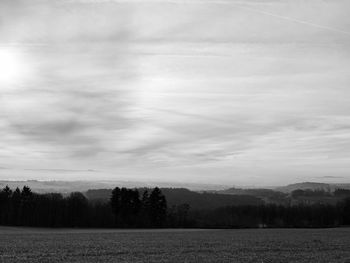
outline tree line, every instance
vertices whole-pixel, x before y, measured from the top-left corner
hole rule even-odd
[[[117,187],[113,190],[110,202],[106,203],[100,202],[90,202],[81,192],[74,192],[65,197],[61,194],[57,193],[41,194],[33,193],[29,187],[25,186],[21,190],[18,188],[12,190],[7,186],[0,191],[0,225],[19,226],[52,227],[140,227],[162,227],[166,225],[167,205],[165,197],[157,187],[150,192],[145,191],[140,198],[138,190],[134,189],[119,188]]]
[[[188,204],[181,204],[168,207],[166,198],[159,188],[141,190],[115,187],[108,202],[90,201],[81,192],[74,192],[66,196],[58,193],[41,194],[33,193],[29,187],[17,188],[13,190],[7,186],[0,190],[0,224],[12,226],[57,227],[64,227],[147,228],[164,227],[225,228],[260,227],[331,227],[345,225],[350,225],[350,198],[346,198],[334,205],[317,204],[307,205],[303,204],[297,205],[281,205],[267,204],[226,206],[215,209],[202,209],[192,210]]]
[[[335,205],[319,204],[315,204],[309,205],[303,204],[284,206],[282,205],[268,204],[256,206],[232,206],[224,207],[212,210],[194,212],[192,216],[196,223],[196,227],[231,228],[251,228],[264,227],[293,228],[312,228],[329,227],[350,226],[350,198],[346,198]]]
[[[344,198],[349,196],[350,198],[350,190],[348,189],[347,189],[337,188],[339,189],[335,189],[332,193],[329,189],[329,191],[325,191],[324,189],[317,189],[313,190],[309,189],[301,190],[303,189],[298,189],[291,192],[291,196],[292,198],[305,197],[340,197],[340,198],[344,197]]]

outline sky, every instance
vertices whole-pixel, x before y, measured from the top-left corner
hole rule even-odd
[[[346,0],[121,0],[1,0],[0,5],[0,180],[126,180],[216,184],[248,186],[268,186],[307,181],[350,183],[350,1]]]

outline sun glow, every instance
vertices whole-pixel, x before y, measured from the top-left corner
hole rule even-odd
[[[19,51],[11,49],[4,49],[0,48],[0,86],[18,83],[22,80],[26,73],[24,60],[23,60]]]

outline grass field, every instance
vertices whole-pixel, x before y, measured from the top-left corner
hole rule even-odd
[[[64,229],[56,230],[21,228],[13,228],[1,227],[0,232],[0,262],[260,262],[350,262],[350,228],[326,229],[260,229],[238,230],[68,230]]]

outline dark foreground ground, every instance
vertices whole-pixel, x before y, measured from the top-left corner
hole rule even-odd
[[[326,229],[260,229],[238,230],[56,230],[0,227],[0,262],[177,262],[296,262],[350,262],[350,228]]]

